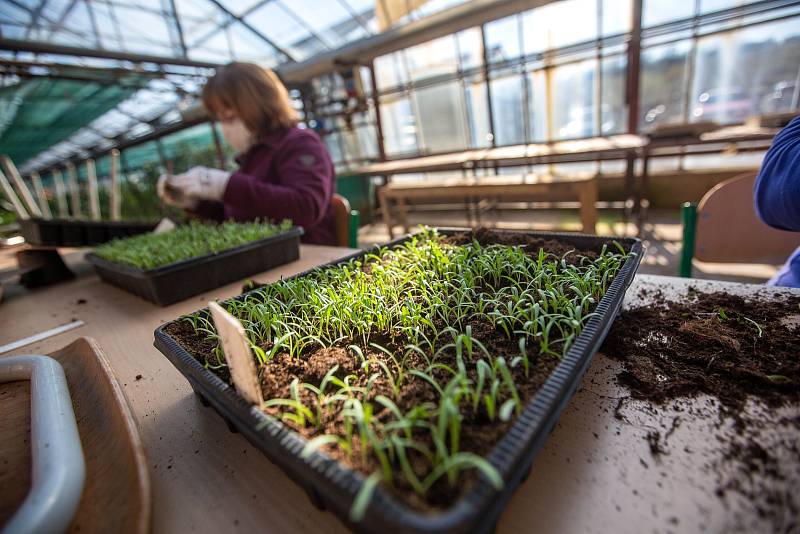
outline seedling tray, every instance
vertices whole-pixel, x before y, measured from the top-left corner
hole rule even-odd
[[[98,245],[119,237],[127,237],[151,231],[155,228],[157,222],[98,221],[71,220],[64,219],[46,219],[34,218],[19,220],[21,234],[29,244],[37,246],[67,246],[82,247]]]
[[[208,290],[214,289],[229,283],[295,260],[299,257],[299,243],[303,230],[299,227],[294,227],[286,232],[214,254],[209,254],[157,268],[145,270],[115,263],[91,253],[85,257],[92,264],[102,280],[157,304],[164,306],[183,300]]]
[[[351,522],[348,513],[365,477],[318,451],[304,458],[300,454],[308,440],[237,395],[233,387],[208,370],[165,331],[170,322],[155,330],[154,346],[164,354],[187,379],[203,403],[212,406],[225,420],[232,431],[239,431],[307,492],[312,502],[322,509],[329,508],[348,526],[359,532],[490,532],[516,489],[529,473],[535,455],[544,443],[603,341],[621,306],[626,291],[633,280],[644,252],[641,241],[633,238],[623,239],[564,233],[508,232],[555,240],[583,249],[598,247],[614,239],[630,250],[631,256],[626,260],[579,336],[539,390],[525,406],[511,427],[486,458],[502,476],[505,485],[498,490],[481,475],[471,489],[451,507],[436,513],[424,513],[414,510],[379,485],[361,522]],[[371,249],[325,265],[329,266],[365,256]],[[439,234],[450,235],[463,229],[440,229]],[[407,237],[388,243],[390,248],[408,241]],[[246,293],[234,299],[244,299]]]

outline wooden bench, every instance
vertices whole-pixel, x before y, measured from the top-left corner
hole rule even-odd
[[[394,238],[393,227],[396,210],[398,220],[405,232],[409,231],[407,208],[409,204],[416,204],[438,202],[465,202],[468,206],[472,203],[483,200],[532,202],[537,201],[550,201],[554,202],[573,201],[580,201],[580,215],[583,233],[594,233],[597,219],[596,202],[598,198],[597,178],[593,175],[553,176],[548,175],[506,175],[502,176],[473,178],[458,178],[443,180],[408,183],[390,183],[377,190],[382,213],[390,238]]]

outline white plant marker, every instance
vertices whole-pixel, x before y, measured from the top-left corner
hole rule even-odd
[[[70,209],[73,217],[78,218],[82,217],[80,194],[77,178],[77,174],[76,169],[73,163],[68,162],[66,166],[68,177],[68,187],[70,194]]]
[[[41,212],[32,195],[28,187],[22,178],[13,162],[7,155],[2,156],[2,161],[21,198],[28,212],[34,217],[41,217]]]
[[[0,185],[6,198],[11,202],[16,213],[22,219],[28,219],[30,218],[27,211],[20,200],[4,173],[0,169]]]
[[[221,338],[223,351],[230,373],[232,381],[237,392],[248,401],[260,406],[264,401],[259,383],[254,359],[242,324],[216,302],[209,302],[209,307],[214,323]]]
[[[100,220],[101,216],[97,181],[95,163],[93,159],[87,159],[86,162],[88,188],[90,207],[90,212],[91,220],[96,221]]]
[[[118,173],[120,152],[116,149],[112,149],[110,153],[111,168],[110,175],[111,181],[110,204],[110,217],[112,221],[118,221],[121,217],[121,200]]]
[[[172,222],[169,218],[163,218],[154,229],[153,233],[157,234],[166,232],[174,230],[176,228],[176,224]]]
[[[69,218],[69,213],[67,204],[66,191],[62,174],[59,169],[54,169],[52,172],[57,202],[59,218]]]
[[[52,219],[52,214],[42,183],[40,175],[36,172],[31,172],[31,178],[37,198],[42,215],[46,219]]]

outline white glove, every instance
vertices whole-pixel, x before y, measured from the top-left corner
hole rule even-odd
[[[157,186],[158,194],[167,203],[186,209],[192,209],[196,207],[200,200],[222,200],[230,175],[227,171],[199,166],[191,169],[185,173],[169,177],[165,175],[160,176]]]
[[[181,175],[176,176],[170,181],[170,185],[180,190],[185,196],[200,200],[206,200],[217,201],[222,200],[231,174],[222,170],[199,166],[193,168]]]
[[[164,174],[159,177],[157,184],[157,193],[160,199],[167,204],[178,208],[191,210],[197,207],[199,200],[194,198],[188,197],[179,189],[172,184],[176,177],[171,175]]]

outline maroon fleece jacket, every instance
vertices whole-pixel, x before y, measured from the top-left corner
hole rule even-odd
[[[202,202],[193,213],[205,219],[247,221],[257,219],[268,219],[278,222],[284,219],[289,219],[306,230],[302,239],[303,243],[330,245],[336,245],[331,206],[331,198],[335,190],[335,174],[332,161],[324,143],[313,130],[294,127],[274,132],[259,140],[247,151],[236,158],[240,168],[231,175],[221,202]]]

